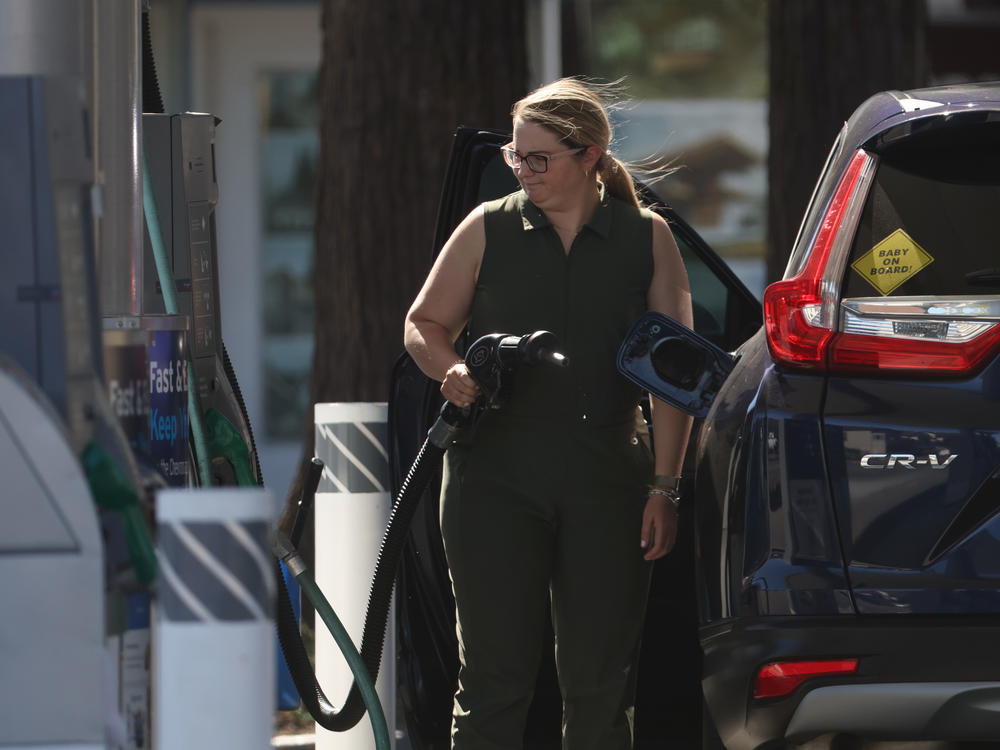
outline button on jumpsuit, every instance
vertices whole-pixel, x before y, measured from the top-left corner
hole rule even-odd
[[[451,446],[446,455],[441,504],[441,526],[456,601],[460,670],[453,717],[453,747],[457,750],[508,750],[521,747],[550,611],[555,634],[556,664],[563,701],[563,745],[570,750],[612,750],[632,747],[635,674],[651,569],[639,546],[642,518],[653,459],[636,429],[639,391],[616,371],[617,349],[632,324],[645,310],[652,270],[652,220],[648,213],[606,195],[567,253],[545,216],[521,191],[485,205],[486,246],[470,315],[470,341],[489,333],[523,334],[541,330],[554,331],[570,367],[522,366],[515,374],[511,397],[503,409],[486,413],[469,443]]]

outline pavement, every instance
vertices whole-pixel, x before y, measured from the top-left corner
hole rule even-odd
[[[297,734],[279,735],[272,738],[271,742],[271,746],[277,748],[283,748],[286,750],[314,750],[315,746],[316,737],[315,733],[306,733],[304,734]]]

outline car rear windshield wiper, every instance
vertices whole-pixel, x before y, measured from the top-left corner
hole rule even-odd
[[[1000,283],[1000,268],[986,268],[966,273],[965,276],[967,283],[974,285],[980,284],[985,285]]]

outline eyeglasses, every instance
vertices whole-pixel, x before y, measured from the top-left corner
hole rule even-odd
[[[502,153],[505,163],[513,169],[519,168],[523,162],[533,173],[546,173],[549,160],[572,154],[576,154],[585,151],[587,147],[579,147],[548,155],[539,153],[522,154],[514,150],[511,143],[501,148]]]

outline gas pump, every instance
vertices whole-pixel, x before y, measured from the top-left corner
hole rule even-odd
[[[0,671],[0,746],[105,748],[107,715],[102,686],[109,663],[106,648],[106,581],[114,578],[116,587],[146,587],[156,576],[156,561],[148,523],[148,490],[158,479],[137,462],[106,391],[102,354],[94,226],[94,172],[83,36],[92,27],[86,6],[42,1],[0,7],[0,130],[4,168],[0,172],[0,223],[5,229],[0,248],[0,310],[6,322],[0,333],[0,466],[6,489],[0,496],[0,588],[7,605],[0,632],[4,650],[4,669]],[[58,26],[46,22],[56,13],[63,18]],[[59,706],[58,721],[52,718],[52,706]]]
[[[9,484],[0,501],[0,593],[11,606],[0,627],[5,669],[0,672],[0,747],[148,748],[191,747],[182,734],[153,731],[167,696],[214,692],[187,715],[169,714],[177,728],[230,709],[230,724],[253,724],[254,731],[198,740],[262,748],[269,745],[274,683],[250,686],[270,699],[239,705],[238,671],[222,665],[206,672],[203,665],[239,638],[206,645],[207,625],[247,630],[242,622],[267,620],[269,638],[252,651],[229,651],[232,668],[253,660],[274,665],[273,570],[267,563],[266,523],[247,518],[242,505],[260,505],[260,472],[248,419],[220,337],[215,239],[214,117],[203,115],[139,116],[138,71],[139,3],[103,0],[6,0],[0,7],[0,223],[0,309],[6,320],[0,336],[0,471]],[[196,683],[184,673],[185,662],[211,677]],[[218,485],[241,488],[222,497],[206,487]],[[242,503],[238,493],[249,486],[254,503]],[[143,205],[149,230],[143,243]],[[151,161],[140,158],[144,139]],[[300,578],[308,573],[291,557]]]
[[[155,209],[160,232],[146,232],[144,257],[155,262],[143,264],[143,300],[148,314],[167,314],[173,308],[188,320],[188,358],[193,368],[188,377],[205,422],[207,461],[211,467],[211,485],[250,485],[263,483],[253,435],[236,376],[222,340],[221,330],[215,220],[218,191],[214,153],[217,119],[210,114],[182,113],[178,114],[144,113],[142,123],[145,162],[144,179],[149,181],[144,196],[147,217]],[[165,276],[172,278],[173,295],[165,294],[161,279]],[[207,477],[196,477],[204,485]]]
[[[70,746],[79,750],[192,747],[188,734],[156,731],[155,707],[174,694],[225,694],[245,672],[193,663],[211,657],[273,661],[273,640],[252,651],[212,650],[208,627],[247,629],[269,620],[280,570],[261,564],[265,521],[247,516],[238,491],[256,493],[247,504],[259,508],[262,479],[250,424],[221,336],[214,210],[219,196],[214,170],[215,117],[198,114],[138,114],[139,0],[5,0],[0,6],[0,260],[0,474],[8,484],[0,499],[0,594],[9,605],[0,623],[0,749],[29,746],[41,750]],[[485,337],[470,348],[470,366],[487,396],[472,410],[446,405],[396,501],[375,577],[360,655],[295,551],[295,540],[275,535],[272,549],[305,590],[345,654],[357,679],[344,707],[334,710],[314,681],[283,584],[277,587],[282,607],[279,630],[302,697],[319,722],[334,729],[352,727],[368,712],[379,748],[389,748],[386,726],[372,683],[378,668],[396,562],[434,460],[482,413],[503,403],[506,376],[523,363],[561,363],[550,333]],[[237,737],[238,747],[268,747],[270,717],[258,708],[273,704],[273,680],[270,699],[243,707],[229,695],[206,712],[253,710],[256,730]],[[195,723],[196,703],[189,714],[168,713],[177,725]],[[217,587],[198,591],[200,564]],[[185,686],[184,660],[198,667]],[[237,491],[211,494],[220,485]]]

